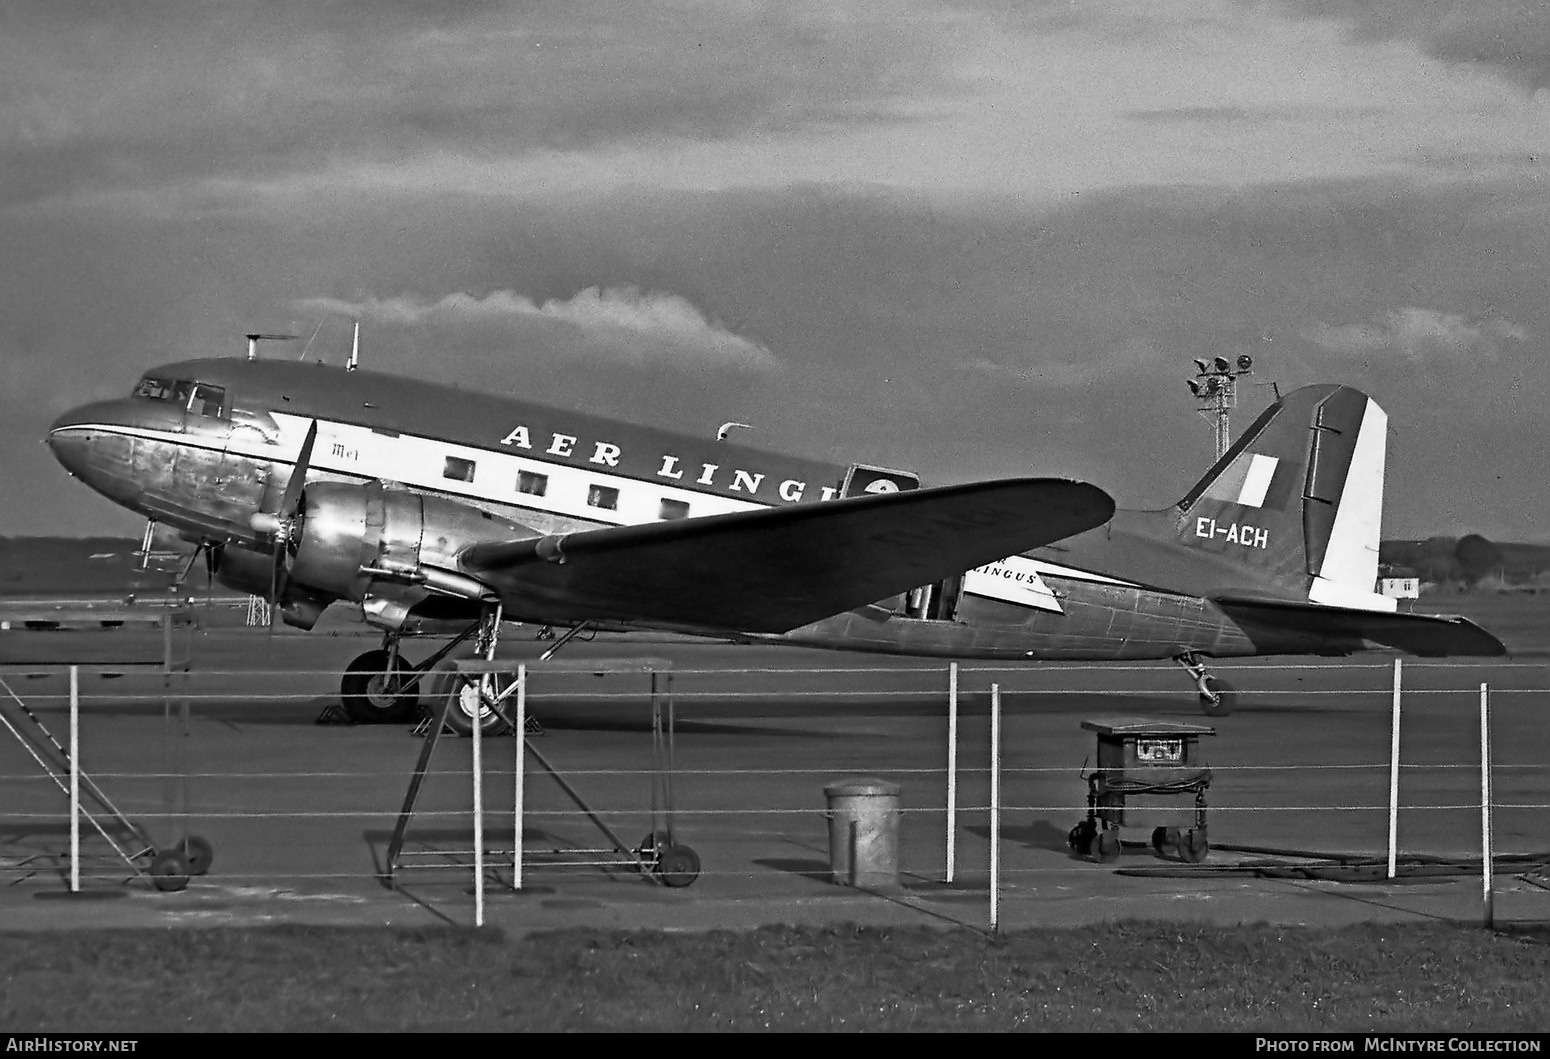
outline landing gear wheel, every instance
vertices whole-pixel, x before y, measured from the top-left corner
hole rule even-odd
[[[1231,714],[1236,703],[1237,693],[1235,688],[1226,681],[1211,675],[1204,675],[1197,681],[1199,701],[1204,714],[1215,717],[1223,717]]]
[[[176,892],[184,890],[188,884],[191,870],[188,862],[182,853],[175,849],[168,849],[158,853],[153,857],[149,870],[149,874],[156,889],[166,892]]]
[[[213,856],[213,850],[210,843],[200,836],[190,835],[178,843],[173,849],[183,856],[187,864],[191,876],[202,876],[208,873]]]
[[[681,845],[672,845],[663,850],[657,860],[656,875],[667,887],[680,888],[690,886],[697,878],[701,869],[701,863],[697,854],[689,847]]]
[[[341,680],[341,702],[348,717],[357,723],[396,723],[410,720],[420,703],[417,690],[400,691],[404,668],[401,659],[392,668],[394,656],[388,650],[375,650],[363,653],[350,662]]]
[[[1096,827],[1092,819],[1084,819],[1072,828],[1068,834],[1068,845],[1078,856],[1086,856],[1091,852],[1093,843],[1096,836]]]
[[[477,717],[482,736],[502,735],[509,729],[502,717],[484,701],[478,684],[461,679],[455,679],[450,682],[450,689],[447,693],[452,699],[450,707],[446,712],[447,726],[459,736],[471,737]]]
[[[1184,833],[1178,847],[1181,859],[1188,863],[1199,863],[1205,860],[1209,850],[1206,831],[1195,829],[1190,829]]]
[[[1098,834],[1094,850],[1094,856],[1101,863],[1110,863],[1118,859],[1121,853],[1121,842],[1118,832],[1114,830],[1104,830]]]

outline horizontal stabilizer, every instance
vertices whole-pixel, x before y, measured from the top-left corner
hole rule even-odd
[[[560,622],[611,618],[706,630],[779,633],[1097,527],[1113,516],[1113,500],[1099,488],[1083,483],[1050,479],[1014,479],[867,496],[763,510],[575,532],[562,535],[472,546],[461,556],[463,569],[499,590],[511,613],[545,613]]]
[[[1507,654],[1506,646],[1496,637],[1464,617],[1380,611],[1327,606],[1318,604],[1236,597],[1213,597],[1213,601],[1230,617],[1244,625],[1267,626],[1292,633],[1369,642],[1417,656],[1464,656],[1493,657]]]

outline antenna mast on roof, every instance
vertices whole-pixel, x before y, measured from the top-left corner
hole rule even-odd
[[[262,340],[273,340],[280,341],[297,339],[298,335],[284,334],[256,333],[247,333],[246,337],[248,344],[248,360],[257,360],[257,343]]]

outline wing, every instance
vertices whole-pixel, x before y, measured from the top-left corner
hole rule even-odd
[[[1501,656],[1507,653],[1505,645],[1496,637],[1466,618],[1344,608],[1309,603],[1224,597],[1213,597],[1213,601],[1236,621],[1270,626],[1290,631],[1367,641],[1418,656]]]
[[[463,569],[498,590],[510,614],[551,621],[618,620],[722,632],[781,632],[1100,525],[1111,517],[1115,506],[1106,492],[1084,483],[1048,479],[1015,479],[835,500],[829,502],[589,531],[511,542],[474,545],[461,556]]]

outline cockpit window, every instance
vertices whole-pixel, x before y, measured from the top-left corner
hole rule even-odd
[[[169,381],[150,377],[149,376],[140,380],[134,391],[133,396],[161,400],[173,400],[173,383]]]
[[[171,402],[198,415],[208,417],[222,417],[225,411],[224,402],[224,388],[188,380],[166,380],[148,376],[141,379],[134,389],[134,396],[138,397]]]
[[[189,411],[208,417],[221,417],[224,409],[224,388],[196,382],[188,406]]]

